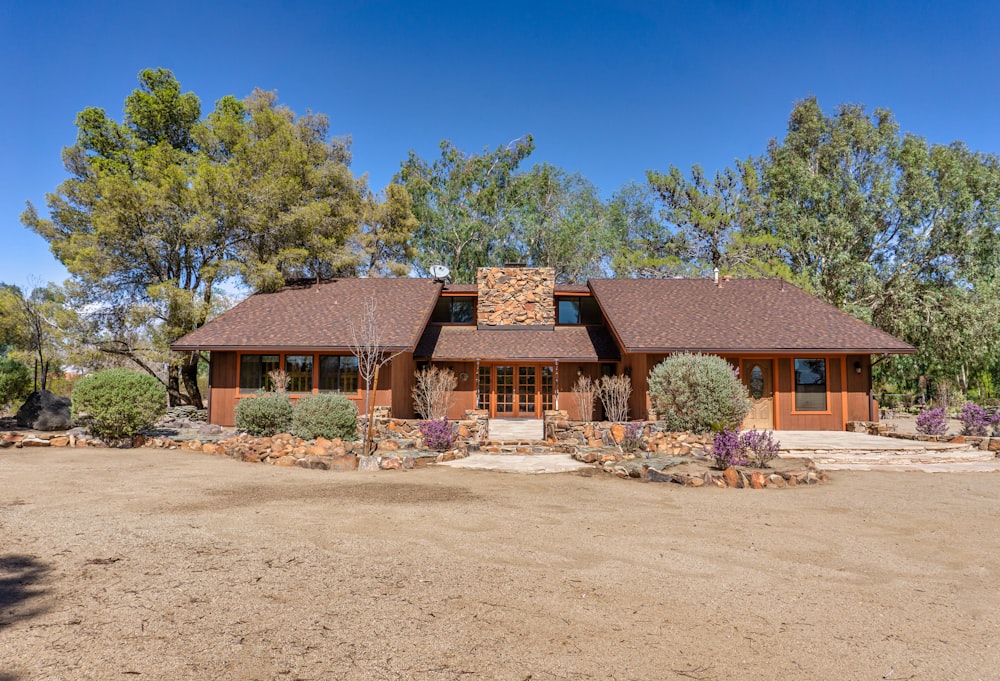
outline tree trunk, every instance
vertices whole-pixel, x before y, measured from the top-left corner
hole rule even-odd
[[[171,363],[168,368],[167,387],[169,398],[169,406],[174,407],[180,405],[182,402],[183,395],[181,395],[179,387],[179,368]]]
[[[189,399],[189,403],[199,409],[203,409],[203,402],[198,383],[198,368],[200,356],[197,352],[187,354],[184,359],[181,369],[181,377],[183,381],[185,390]]]

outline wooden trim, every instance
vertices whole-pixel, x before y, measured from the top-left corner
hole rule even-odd
[[[800,355],[791,355],[790,369],[791,371],[791,397],[792,401],[790,413],[794,415],[832,415],[832,406],[830,390],[830,362],[831,356],[819,355]],[[825,378],[826,410],[822,411],[805,410],[801,411],[796,409],[796,400],[795,359],[823,359],[825,363]]]
[[[780,405],[779,400],[780,390],[778,389],[779,381],[778,370],[779,366],[777,358],[771,357],[772,371],[772,393],[773,391],[774,430],[780,430]]]
[[[841,388],[842,414],[841,418],[842,426],[842,430],[846,430],[848,410],[848,392],[849,394],[847,383],[847,354],[841,358]]]

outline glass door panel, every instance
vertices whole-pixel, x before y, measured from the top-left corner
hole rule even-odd
[[[554,367],[550,366],[541,366],[541,399],[543,411],[554,409]]]
[[[496,406],[495,411],[496,415],[512,415],[515,411],[515,372],[513,366],[500,366],[499,364],[496,368]]]
[[[518,366],[518,383],[517,387],[518,409],[520,415],[524,417],[532,417],[536,415],[536,395],[537,367],[533,366]]]

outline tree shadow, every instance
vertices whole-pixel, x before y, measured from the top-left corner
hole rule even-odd
[[[9,553],[0,555],[0,629],[15,623],[37,616],[46,611],[47,607],[31,607],[30,602],[45,593],[46,589],[42,587],[50,570],[50,566],[33,556]],[[0,681],[6,681],[1,672]]]

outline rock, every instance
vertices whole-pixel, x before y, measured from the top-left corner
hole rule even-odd
[[[19,446],[24,447],[46,447],[50,446],[50,441],[36,437],[30,436],[20,440]]]
[[[311,456],[315,457],[320,456],[327,456],[329,453],[327,449],[323,446],[316,444],[318,445],[313,445],[306,448],[305,453],[307,456]]]
[[[361,456],[359,460],[358,470],[365,471],[375,471],[379,470],[379,457],[373,456]]]
[[[767,484],[772,487],[783,488],[787,487],[787,482],[781,475],[777,474],[771,474],[767,479]]]
[[[338,471],[350,471],[357,470],[359,466],[358,457],[352,454],[350,455],[343,455],[330,457],[329,462],[329,470]]]
[[[704,486],[705,482],[704,478],[694,476],[690,476],[684,485],[694,487],[699,487]]]
[[[624,425],[619,423],[615,423],[611,425],[610,430],[611,436],[615,444],[619,444],[624,439],[626,430]]]
[[[296,465],[297,461],[295,457],[291,456],[281,456],[274,461],[274,465],[284,467],[291,467]]]
[[[297,465],[310,469],[329,470],[330,466],[329,461],[329,457],[307,456],[305,458],[298,461]]]
[[[765,477],[762,472],[756,471],[752,471],[750,478],[750,484],[753,489],[763,489],[765,485]]]
[[[652,468],[647,467],[643,473],[643,480],[647,482],[674,482],[674,476],[670,474],[665,474]]]
[[[50,446],[57,447],[67,447],[70,443],[70,438],[67,436],[58,436],[49,439]]]
[[[399,449],[399,444],[396,440],[392,439],[384,439],[379,444],[379,449],[383,451],[395,451]]]
[[[381,457],[379,463],[379,467],[384,470],[396,469],[400,469],[402,466],[401,458],[394,457]]]
[[[727,486],[735,488],[740,486],[740,477],[738,471],[734,468],[730,466],[723,471],[722,476]]]
[[[987,447],[988,451],[1000,452],[1000,437],[991,437]]]
[[[323,437],[317,437],[315,440],[315,446],[323,448],[330,448],[334,445],[333,441]]]
[[[32,392],[18,411],[16,417],[17,423],[22,427],[43,431],[65,430],[72,427],[72,420],[70,412],[71,402],[69,398],[61,397],[46,390]]]
[[[203,453],[213,455],[219,453],[219,449],[218,445],[211,443],[205,443],[202,447]]]

